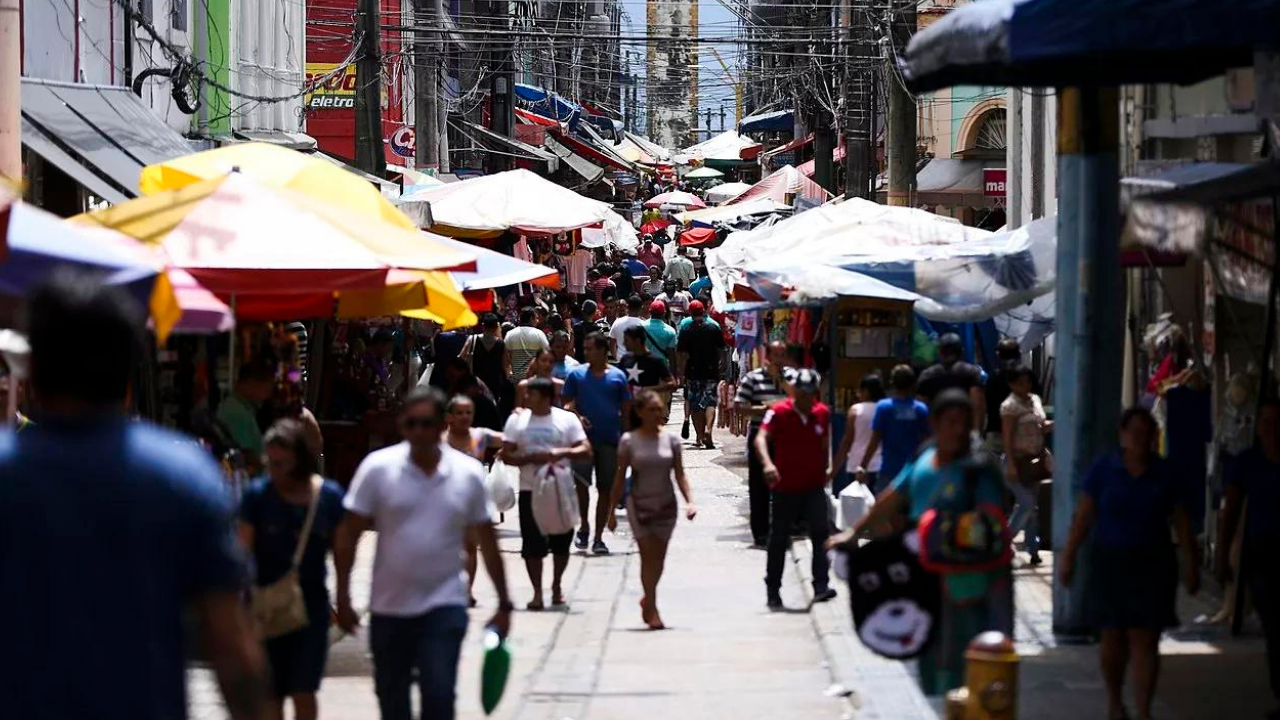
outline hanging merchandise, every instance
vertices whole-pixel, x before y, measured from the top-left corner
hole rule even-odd
[[[516,242],[512,248],[512,255],[516,258],[528,262],[534,262],[534,257],[529,245],[528,238],[521,236],[518,242]]]
[[[579,248],[566,259],[566,286],[569,293],[577,295],[585,293],[587,281],[587,273],[594,260],[593,252],[587,249]]]

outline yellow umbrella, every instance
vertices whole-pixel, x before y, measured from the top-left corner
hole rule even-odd
[[[196,153],[162,163],[144,167],[141,174],[140,189],[144,195],[178,189],[197,182],[224,176],[234,169],[270,186],[288,188],[364,218],[375,217],[407,229],[415,229],[415,224],[389,201],[368,181],[328,161],[312,155],[266,143],[242,143]]]
[[[387,286],[380,290],[352,290],[339,293],[337,314],[340,319],[386,316],[399,314],[407,317],[435,321],[447,330],[476,325],[479,321],[465,299],[458,291],[456,283],[448,272],[394,271],[388,275]]]

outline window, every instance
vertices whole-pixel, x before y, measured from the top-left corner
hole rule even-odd
[[[170,24],[172,29],[180,31],[187,31],[188,27],[188,5],[187,0],[170,0],[171,4],[170,17]],[[143,0],[148,2],[151,0]]]

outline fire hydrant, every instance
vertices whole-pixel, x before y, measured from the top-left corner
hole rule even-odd
[[[947,693],[946,720],[1012,720],[1017,717],[1017,683],[1019,658],[1010,639],[1001,632],[992,631],[980,634],[971,641],[966,652],[966,686]]]

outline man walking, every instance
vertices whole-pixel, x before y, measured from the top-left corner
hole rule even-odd
[[[650,304],[650,317],[642,326],[646,332],[646,343],[650,352],[667,364],[673,374],[678,374],[678,370],[675,366],[676,346],[676,331],[664,319],[666,315],[666,306],[660,301],[655,301]]]
[[[535,312],[533,308],[525,308],[520,311],[519,326],[509,331],[504,339],[511,370],[510,382],[514,385],[526,378],[529,365],[539,352],[549,349],[550,345],[545,333],[534,326]]]
[[[920,375],[918,383],[918,394],[927,406],[931,405],[938,394],[947,389],[958,389],[969,395],[974,408],[974,429],[981,433],[983,420],[987,414],[984,390],[985,376],[982,370],[976,366],[963,361],[963,343],[956,333],[946,333],[939,340],[939,362],[923,371]]]
[[[891,380],[894,396],[878,402],[872,420],[872,434],[863,457],[859,458],[855,474],[858,481],[866,483],[867,474],[865,469],[879,448],[883,445],[881,468],[877,485],[871,489],[877,495],[895,480],[901,469],[916,457],[922,443],[929,435],[930,431],[928,406],[914,397],[915,385],[915,374],[908,365],[898,365],[891,371]]]
[[[640,318],[642,304],[638,295],[630,295],[625,302],[627,314],[619,318],[612,323],[609,333],[611,357],[615,359],[619,358],[624,350],[624,334],[628,328],[641,326],[644,321]]]
[[[828,562],[825,546],[829,533],[829,504],[825,487],[827,480],[827,463],[830,456],[830,413],[826,405],[816,400],[821,380],[816,371],[806,368],[796,371],[792,397],[776,403],[766,414],[754,441],[754,449],[760,455],[765,479],[771,490],[772,521],[770,525],[767,554],[766,586],[768,607],[775,610],[784,607],[779,590],[793,523],[801,519],[807,528],[812,545],[812,566],[814,602],[823,602],[836,597],[836,591],[829,586]]]
[[[637,259],[651,269],[655,267],[661,272],[665,267],[666,263],[663,253],[662,248],[654,243],[652,235],[645,235],[643,241],[636,254]]]
[[[794,374],[786,344],[780,341],[773,341],[768,344],[765,365],[750,372],[743,376],[734,399],[736,408],[749,417],[747,438],[749,506],[749,520],[754,546],[764,548],[768,540],[770,523],[770,490],[764,476],[763,457],[752,450],[764,416],[774,404],[786,398],[787,378],[783,373]]]
[[[434,388],[417,388],[409,393],[400,411],[399,426],[405,441],[370,454],[359,466],[343,503],[348,511],[335,537],[336,595],[339,626],[351,633],[359,623],[350,596],[350,577],[359,535],[376,527],[378,534],[372,581],[370,640],[374,664],[374,679],[382,720],[410,720],[410,688],[416,671],[424,718],[453,719],[458,658],[467,626],[468,593],[463,568],[464,537],[470,533],[478,542],[488,575],[494,583],[500,604],[490,623],[504,637],[508,634],[511,608],[481,463],[441,443],[446,397]]]
[[[625,352],[616,365],[621,370],[626,374],[632,396],[644,389],[654,390],[664,401],[665,405],[669,408],[671,396],[677,386],[672,373],[667,363],[650,353],[646,342],[646,330],[642,325],[626,329],[624,337]],[[638,427],[640,421],[632,414],[628,419],[627,429]]]
[[[687,288],[696,278],[694,263],[687,257],[687,247],[682,245],[676,249],[677,254],[667,265],[665,271],[665,277],[676,282],[680,288]]]
[[[712,437],[713,419],[710,415],[718,405],[718,386],[722,372],[722,357],[725,344],[721,330],[706,319],[704,305],[697,300],[690,304],[691,324],[678,335],[677,349],[685,381],[686,398],[695,433],[697,445],[711,450],[715,447]]]
[[[145,362],[144,315],[123,292],[80,274],[63,275],[29,297],[30,383],[40,405],[37,421],[19,434],[0,437],[0,611],[8,621],[0,661],[0,695],[5,718],[104,718],[110,720],[173,720],[187,717],[184,610],[198,620],[203,650],[217,675],[230,716],[236,720],[267,718],[269,685],[262,653],[241,600],[247,573],[234,535],[232,506],[221,473],[209,455],[186,437],[125,416],[132,374]],[[86,348],[91,349],[92,362],[84,362]]]
[[[553,407],[555,384],[548,379],[535,377],[528,380],[526,402],[529,412],[512,414],[503,430],[505,462],[520,468],[519,517],[522,546],[521,552],[533,589],[533,597],[526,608],[536,611],[545,608],[542,587],[543,563],[548,554],[553,556],[552,606],[565,604],[561,580],[568,564],[572,532],[561,535],[545,536],[533,516],[532,496],[537,487],[536,473],[539,467],[564,459],[571,460],[590,459],[592,449],[580,421],[573,413]]]
[[[568,353],[573,348],[569,335],[563,331],[555,331],[550,340],[553,361],[552,376],[556,379],[563,381],[567,375],[568,371],[581,364]]]
[[[585,487],[580,484],[578,491],[582,525],[576,539],[578,549],[585,549],[590,536],[589,489],[593,470],[597,494],[596,522],[592,553],[603,555],[610,552],[602,539],[609,513],[609,500],[617,464],[617,448],[622,432],[623,418],[630,417],[631,395],[626,374],[608,363],[609,341],[604,334],[594,333],[584,340],[584,350],[588,364],[574,369],[567,374],[562,394],[567,409],[577,413],[586,429],[593,451],[592,463],[580,463],[575,472],[580,480],[587,483]]]

